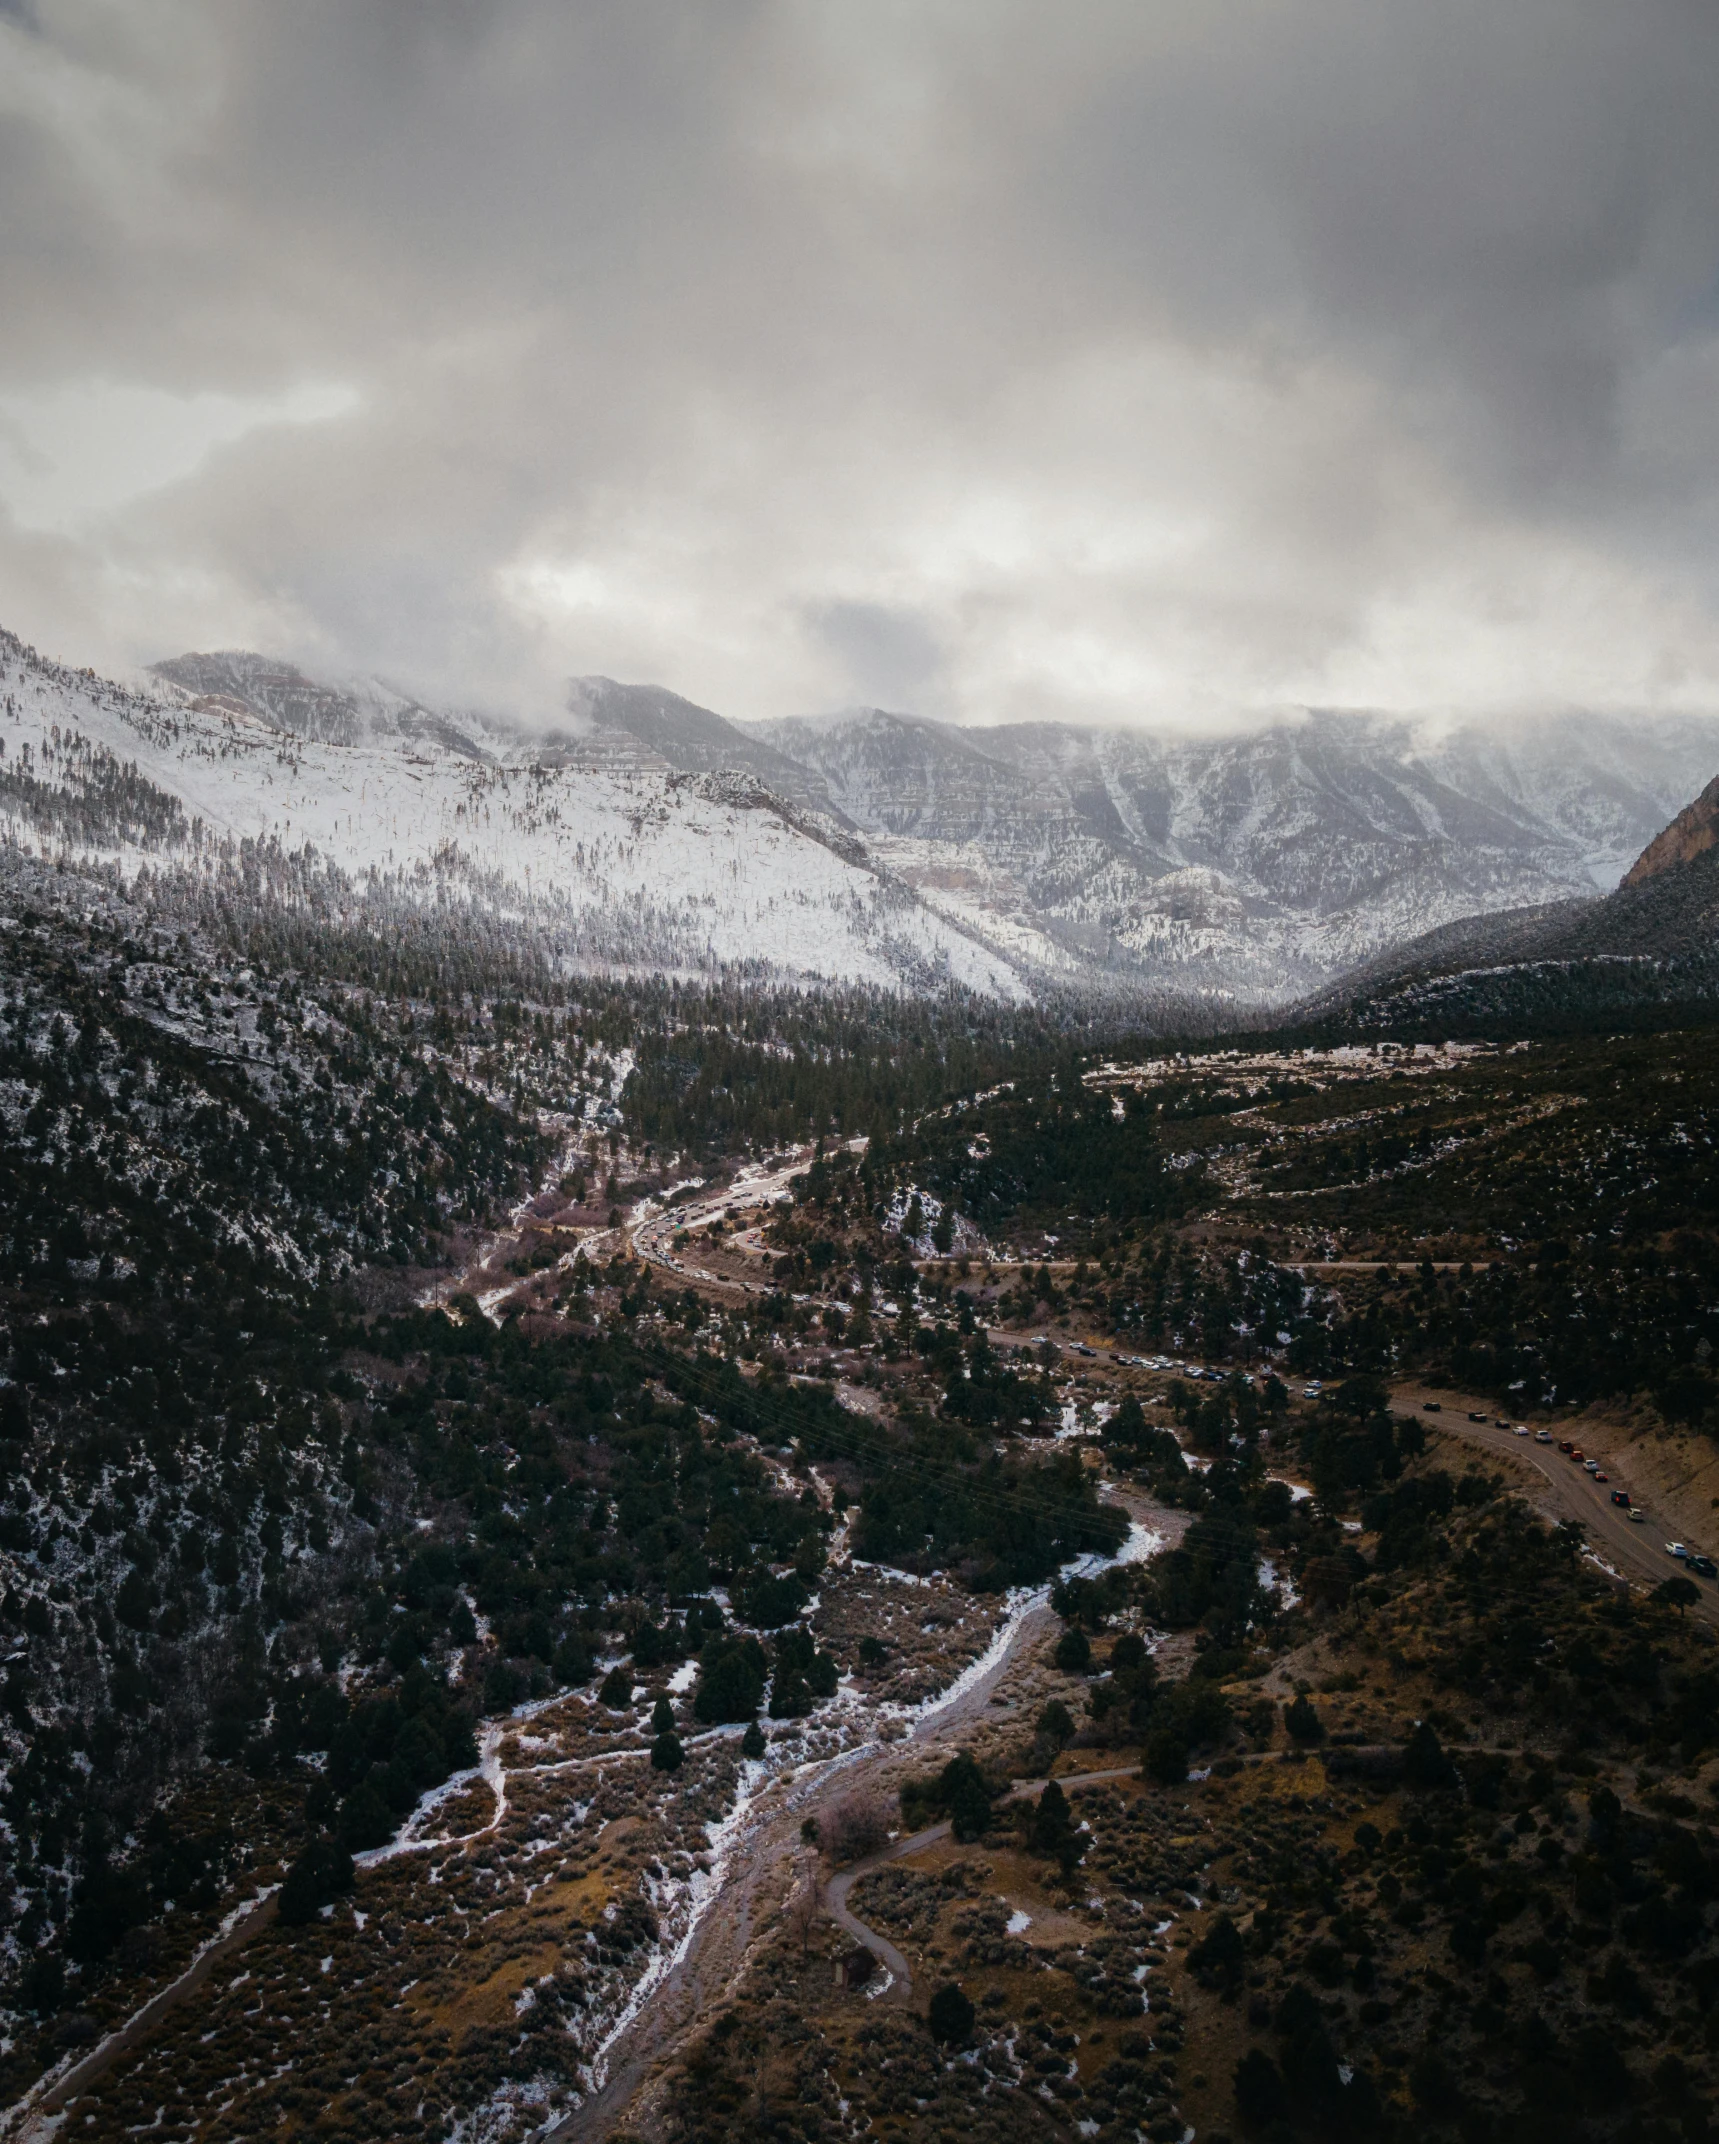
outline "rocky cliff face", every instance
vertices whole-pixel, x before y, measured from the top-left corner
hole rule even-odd
[[[1646,848],[1621,882],[1624,888],[1634,887],[1678,865],[1687,863],[1719,845],[1719,777],[1715,777],[1694,801],[1680,813]]]

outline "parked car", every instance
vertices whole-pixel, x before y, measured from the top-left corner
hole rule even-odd
[[[1558,1449],[1562,1454],[1569,1455],[1573,1453],[1575,1448],[1570,1440],[1561,1440],[1558,1444]]]
[[[1442,1412],[1442,1403],[1434,1400],[1429,1400],[1423,1403],[1424,1411],[1433,1412]]]
[[[1630,1493],[1626,1490],[1618,1489],[1612,1491],[1610,1500],[1613,1505],[1628,1510],[1631,1504]]]
[[[1531,1433],[1527,1425],[1517,1423],[1514,1427],[1514,1434],[1518,1437],[1525,1438],[1529,1437]]]
[[[1598,1483],[1603,1484],[1609,1482],[1609,1476],[1604,1470],[1596,1469],[1592,1478]]]
[[[1551,1444],[1553,1440],[1550,1430],[1543,1427],[1534,1433],[1536,1442],[1547,1445]]]
[[[1683,1561],[1687,1560],[1689,1551],[1685,1544],[1678,1542],[1665,1544],[1667,1554],[1676,1560]]]
[[[1631,1505],[1626,1514],[1629,1520],[1635,1523],[1645,1523],[1646,1515],[1643,1508]]]
[[[1472,1422],[1485,1424],[1490,1419],[1484,1412],[1470,1411],[1467,1418]]]
[[[1593,1459],[1585,1459],[1583,1463],[1584,1471],[1597,1475],[1599,1467],[1598,1461]]]
[[[1691,1554],[1686,1561],[1686,1568],[1705,1578],[1712,1579],[1719,1578],[1719,1564],[1704,1554]]]

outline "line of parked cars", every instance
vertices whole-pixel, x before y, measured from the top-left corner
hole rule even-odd
[[[1491,1424],[1543,1445],[1555,1444],[1558,1451],[1584,1470],[1596,1483],[1609,1486],[1611,1479],[1598,1460],[1587,1456],[1573,1440],[1555,1440],[1551,1429],[1544,1427],[1531,1431],[1527,1425],[1471,1410],[1466,1418],[1476,1424]],[[1686,1571],[1710,1580],[1719,1581],[1719,1562],[1678,1542],[1665,1544],[1669,1555],[1681,1563]],[[1610,1488],[1610,1503],[1633,1523],[1644,1524],[1647,1516],[1626,1488]],[[1425,1412],[1442,1413],[1442,1403],[1432,1399],[1422,1403]]]

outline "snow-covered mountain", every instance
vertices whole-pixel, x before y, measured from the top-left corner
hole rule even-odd
[[[219,873],[262,857],[346,876],[356,893],[458,908],[473,904],[549,928],[575,963],[698,973],[726,970],[767,980],[827,979],[928,988],[950,980],[996,996],[1024,996],[1027,985],[1005,960],[869,864],[851,835],[798,809],[746,773],[680,773],[627,731],[572,717],[565,731],[537,735],[435,710],[377,683],[334,689],[251,654],[185,657],[163,665],[142,690],[48,663],[9,635],[0,640],[0,832],[36,853],[122,869]]]
[[[1329,976],[1433,925],[1472,914],[1594,894],[1610,886],[1646,842],[1719,766],[1719,723],[1684,718],[1634,721],[1574,716],[1428,732],[1401,721],[1327,713],[1242,736],[1199,739],[1041,724],[968,731],[871,709],[753,726],[748,732],[801,762],[882,859],[936,907],[1025,954],[1037,935],[1191,976],[1206,970],[1268,997],[1291,994],[1297,979]]]
[[[970,731],[875,710],[764,724],[735,723],[657,687],[575,680],[564,726],[545,732],[427,704],[376,679],[333,685],[251,652],[187,655],[159,665],[141,690],[64,669],[0,635],[0,830],[42,852],[136,868],[220,871],[241,855],[289,859],[410,901],[474,904],[548,925],[575,962],[932,987],[949,980],[995,995],[1094,990],[1145,1007],[1204,1003],[1213,1014],[1296,999],[1387,948],[1465,916],[1596,895],[1719,767],[1719,722],[1580,718],[1428,733],[1402,722],[1325,714],[1243,735],[1208,739],[1043,724]]]

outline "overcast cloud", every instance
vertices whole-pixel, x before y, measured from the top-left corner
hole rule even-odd
[[[570,672],[656,680],[740,717],[874,701],[962,718],[1198,719],[1312,703],[1458,711],[1564,706],[1719,708],[1719,15],[1706,0],[1056,0],[691,0],[0,1],[0,619],[65,658],[119,666],[192,646],[261,645],[327,670],[371,669],[447,696],[550,709]]]

